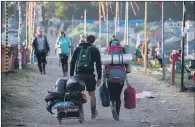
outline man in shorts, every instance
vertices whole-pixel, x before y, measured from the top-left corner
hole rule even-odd
[[[75,65],[76,63],[76,75],[74,76],[78,77],[85,82],[86,88],[90,97],[91,111],[92,116],[90,117],[93,119],[95,119],[98,114],[97,110],[96,109],[96,98],[95,94],[96,84],[96,82],[98,87],[101,83],[102,70],[101,65],[101,59],[99,50],[94,46],[93,45],[95,41],[95,37],[92,35],[91,35],[87,37],[86,43],[81,43],[75,50],[72,57],[70,64],[70,76],[72,76],[74,75],[74,71]],[[96,69],[98,74],[98,78],[97,83],[95,79],[94,68],[94,63],[96,63]],[[85,64],[82,64],[83,60],[80,61],[81,58],[78,57],[85,57],[86,56],[89,61]],[[86,52],[86,51],[91,54],[89,55],[83,55],[81,54]],[[81,62],[81,64],[78,63]],[[83,65],[83,67],[81,66]],[[86,58],[85,59],[86,61]],[[86,66],[88,67],[85,67]]]

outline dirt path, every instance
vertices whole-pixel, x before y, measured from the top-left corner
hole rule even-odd
[[[149,127],[152,125],[159,125],[162,127],[193,127],[193,123],[194,103],[192,94],[186,93],[181,93],[177,92],[175,88],[171,87],[167,87],[166,84],[159,83],[156,79],[136,73],[132,73],[129,77],[129,80],[135,88],[138,94],[144,90],[156,93],[156,97],[152,99],[142,99],[138,100],[137,104],[137,108],[133,110],[128,110],[123,107],[121,113],[120,122],[117,122],[112,119],[110,108],[103,108],[98,104],[99,116],[94,120],[90,120],[90,114],[89,105],[85,104],[84,108],[85,112],[85,117],[86,121],[83,125],[79,124],[77,120],[69,120],[63,121],[61,126],[72,127],[98,127],[102,126],[113,127]],[[47,67],[47,75],[41,75],[39,74],[37,66],[33,65],[29,65],[23,70],[19,70],[12,74],[7,77],[4,75],[2,75],[2,94],[3,98],[2,123],[2,127],[12,127],[18,125],[23,125],[29,127],[54,127],[58,126],[57,119],[52,117],[46,110],[45,107],[44,97],[49,90],[54,90],[54,86],[55,82],[58,78],[62,76],[61,68],[57,66],[57,62],[53,62],[57,59],[49,59]],[[171,109],[177,109],[177,111],[168,111]]]
[[[148,76],[145,76],[135,72],[129,75],[129,80],[138,93],[145,91],[149,91],[154,93],[156,97],[152,99],[141,99],[137,101],[137,108],[133,110],[128,110],[124,108],[122,102],[121,116],[119,122],[113,121],[110,108],[104,108],[99,105],[99,100],[97,100],[97,108],[99,112],[98,117],[94,120],[90,120],[90,111],[89,104],[84,105],[85,120],[84,124],[80,124],[77,120],[66,120],[62,121],[62,125],[59,125],[57,119],[51,116],[51,114],[46,111],[46,105],[44,101],[44,97],[48,91],[54,90],[54,85],[56,80],[60,77],[62,77],[61,67],[58,66],[58,59],[52,55],[51,55],[48,60],[46,75],[41,75],[38,71],[38,67],[35,65],[28,65],[22,70],[18,70],[8,76],[2,75],[2,127],[13,127],[17,126],[34,127],[58,127],[56,126],[65,127],[152,127],[152,125],[158,125],[161,127],[194,127],[194,101],[193,94],[187,93],[180,93],[173,87],[167,87],[167,85],[160,82],[155,79]],[[177,109],[177,111],[170,111],[170,109]],[[53,39],[51,43],[55,43]],[[123,99],[123,95],[121,98]]]

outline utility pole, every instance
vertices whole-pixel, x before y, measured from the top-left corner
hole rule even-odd
[[[21,6],[21,2],[18,2],[19,16],[19,23],[18,36],[18,57],[19,69],[22,69],[22,60],[21,47],[21,35],[22,37],[21,32],[22,28],[21,30],[22,24],[22,19]]]
[[[127,28],[126,33],[127,31],[126,36],[127,39],[126,40],[126,45],[128,45],[129,41],[129,3],[130,2],[126,1],[127,3],[126,7],[127,5],[127,16],[126,21],[127,19],[126,24],[127,22]]]
[[[116,10],[115,14],[116,12],[115,17],[115,36],[117,32],[118,17],[118,9],[119,3],[120,2],[116,1]]]
[[[124,32],[124,38],[123,45],[127,44],[126,43],[126,38],[127,34],[126,36],[127,32],[127,3],[126,1],[125,8],[125,19]]]
[[[28,49],[28,2],[26,0],[26,46]]]
[[[109,31],[108,27],[109,29],[108,25],[109,27],[108,14],[108,2],[106,2],[106,17],[107,15],[106,22],[107,20],[106,24],[107,22],[106,28],[107,26],[107,47],[109,47]]]
[[[32,17],[33,19],[32,15],[33,17],[32,12],[33,14],[32,9],[32,2],[29,2],[29,31],[28,35],[30,35],[28,37],[29,41],[28,39],[29,43],[29,47],[28,45],[29,49],[29,59],[30,61],[28,62],[32,63],[32,47],[30,43],[31,41],[32,43]]]
[[[5,52],[5,56],[6,60],[5,58],[5,63],[6,77],[8,74],[9,62],[9,60],[8,49],[9,51],[8,46],[8,10],[9,12],[8,5],[8,1],[5,1],[5,8],[6,16],[5,20],[6,28],[5,29],[6,33],[5,37],[7,38],[5,38],[6,44]]]
[[[161,45],[162,51],[162,57],[163,71],[163,80],[165,80],[165,66],[164,62],[165,64],[164,59],[164,4],[162,0],[162,41]]]
[[[86,8],[84,11],[84,35],[86,38]]]
[[[145,2],[145,15],[144,28],[144,32],[145,46],[144,59],[144,64],[145,74],[147,74],[147,69],[148,55],[148,46],[147,42],[148,44],[147,40],[148,42],[147,37],[147,16],[148,6],[146,0]]]
[[[99,1],[99,51],[101,48],[101,3]]]
[[[183,82],[184,78],[184,42],[186,34],[185,31],[185,10],[186,12],[185,3],[187,3],[183,1],[183,22],[182,20],[183,24],[182,29],[183,34],[182,32],[183,37],[182,38],[182,43],[181,41],[182,45],[182,51],[181,49],[182,57],[182,62],[181,77],[181,91],[184,91],[185,90],[184,81]]]

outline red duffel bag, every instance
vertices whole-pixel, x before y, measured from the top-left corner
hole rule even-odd
[[[124,92],[124,107],[127,109],[131,109],[136,108],[136,93],[135,89],[131,86],[127,80],[126,78],[127,87]]]

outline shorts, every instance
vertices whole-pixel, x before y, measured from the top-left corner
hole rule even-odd
[[[86,90],[89,92],[95,91],[96,89],[96,85],[95,74],[76,74],[76,77],[78,77],[83,81],[85,82]]]

